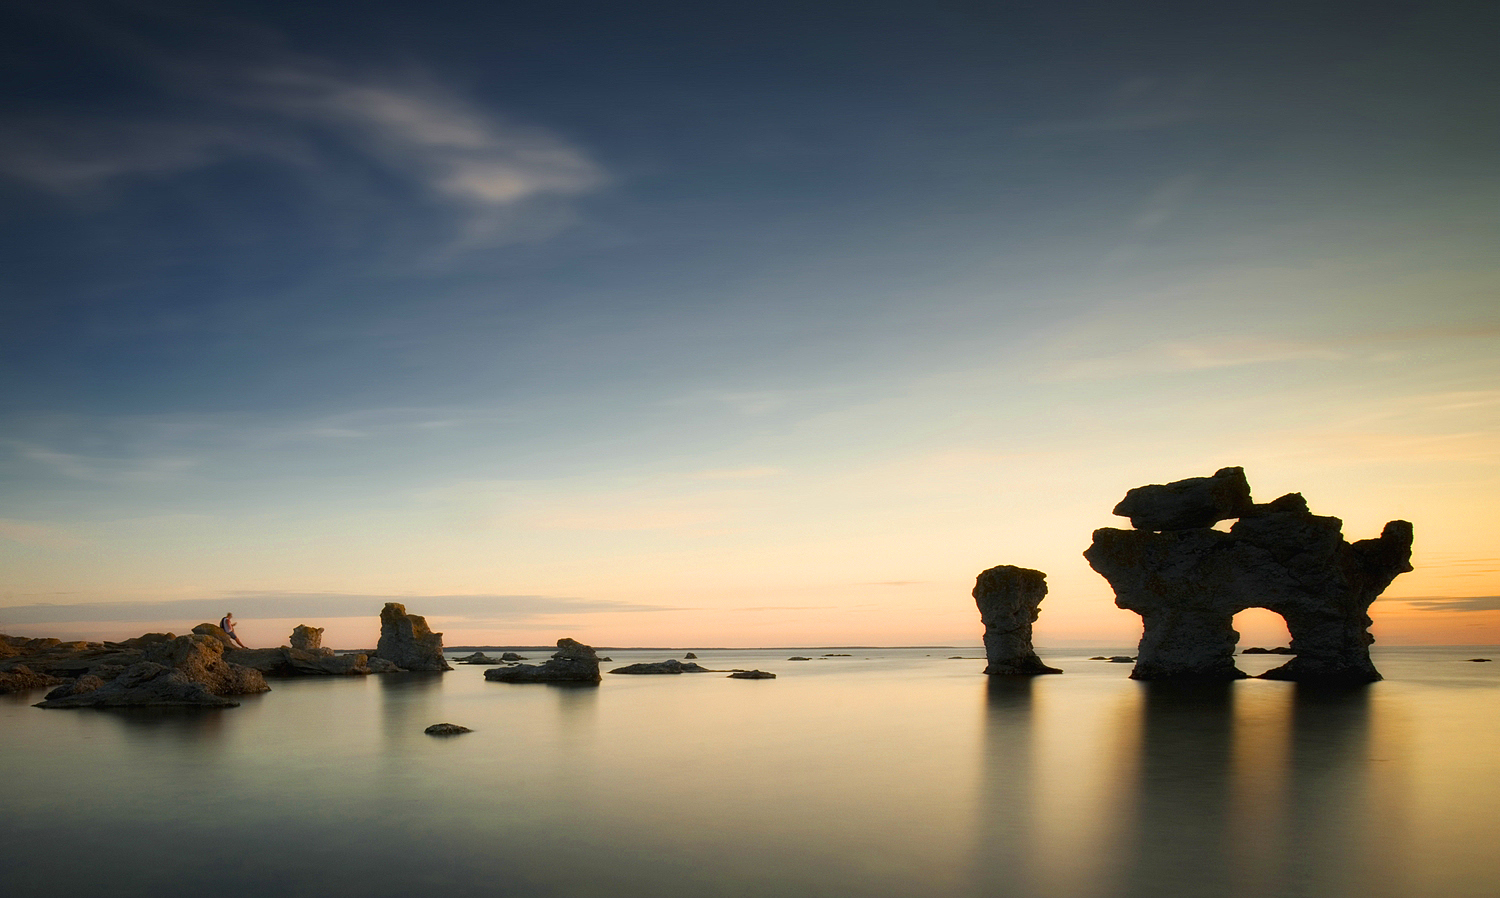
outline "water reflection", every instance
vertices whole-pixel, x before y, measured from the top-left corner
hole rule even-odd
[[[1035,803],[1034,738],[1034,680],[1030,677],[988,677],[985,694],[986,716],[983,739],[980,806],[977,839],[979,855],[976,862],[975,893],[986,895],[1037,895],[1036,847],[1034,843],[1038,832]]]
[[[443,722],[433,717],[442,700],[441,691],[443,672],[403,672],[383,674],[369,679],[378,680],[381,700],[381,716],[383,733],[388,744],[397,744],[411,740],[413,732],[419,735],[431,724]]]
[[[1129,896],[1220,896],[1237,894],[1230,838],[1232,795],[1231,772],[1235,736],[1234,683],[1191,684],[1141,683],[1140,730],[1132,803],[1134,820],[1128,820],[1123,835],[1124,862],[1118,894]]]

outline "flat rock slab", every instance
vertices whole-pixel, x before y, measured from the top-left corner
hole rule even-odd
[[[672,659],[659,662],[645,662],[633,664],[611,670],[609,673],[614,674],[648,675],[659,674],[673,675],[687,673],[712,672],[694,662],[684,662]]]
[[[729,674],[728,678],[745,679],[772,679],[776,678],[776,674],[759,670],[748,670],[746,671],[737,671]]]

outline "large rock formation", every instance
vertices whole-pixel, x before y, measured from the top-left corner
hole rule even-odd
[[[1343,538],[1339,518],[1311,514],[1301,494],[1292,493],[1264,505],[1240,502],[1241,468],[1225,468],[1213,476],[1136,489],[1115,510],[1155,529],[1098,529],[1084,557],[1115,589],[1117,606],[1140,613],[1144,627],[1133,677],[1139,679],[1195,678],[1228,679],[1243,677],[1232,659],[1238,636],[1232,626],[1233,615],[1249,607],[1266,608],[1284,617],[1296,657],[1264,678],[1327,682],[1367,682],[1381,679],[1369,658],[1368,607],[1399,573],[1411,570],[1412,524],[1398,520],[1386,524],[1380,537],[1348,544]],[[1229,512],[1239,519],[1227,533],[1210,527]]]
[[[537,665],[520,664],[508,667],[492,668],[484,672],[484,679],[499,682],[523,683],[540,682],[597,683],[602,679],[599,669],[599,658],[593,648],[569,638],[562,638],[557,641],[558,650],[547,661]]]
[[[387,603],[380,613],[381,631],[376,652],[377,657],[385,659],[408,671],[446,671],[452,669],[442,655],[442,634],[432,632],[422,616],[408,614],[401,603]]]
[[[1039,615],[1039,606],[1047,591],[1044,572],[1004,564],[987,570],[978,575],[972,594],[976,602],[985,628],[984,639],[988,664],[984,673],[991,675],[1014,675],[1027,676],[1059,673],[1063,671],[1045,665],[1034,652],[1032,645],[1032,625]]]
[[[0,667],[0,694],[18,693],[44,687],[60,685],[64,682],[61,678],[33,671],[25,665],[17,663]]]

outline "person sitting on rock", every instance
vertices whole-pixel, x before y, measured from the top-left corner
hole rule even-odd
[[[234,630],[234,622],[232,612],[228,612],[221,620],[220,627],[231,640],[241,648],[249,648],[239,639]]]

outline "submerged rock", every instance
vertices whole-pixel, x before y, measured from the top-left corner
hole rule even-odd
[[[759,670],[741,670],[729,674],[727,678],[746,679],[772,679],[776,678],[776,674]]]
[[[1007,565],[1002,565],[980,572],[972,592],[985,628],[983,638],[988,663],[984,673],[991,675],[1012,675],[1027,676],[1062,673],[1059,669],[1045,665],[1034,652],[1032,645],[1032,625],[1039,615],[1039,606],[1047,592],[1044,572]]]
[[[449,736],[472,732],[472,730],[463,726],[450,723],[439,723],[428,726],[423,732],[429,735],[440,736]]]
[[[446,671],[452,669],[443,656],[441,634],[432,632],[422,616],[408,614],[404,606],[398,603],[386,603],[380,614],[381,630],[376,655],[391,662],[402,669],[410,671]]]
[[[1140,613],[1144,627],[1133,679],[1234,679],[1246,676],[1234,666],[1234,614],[1255,606],[1276,612],[1286,620],[1294,659],[1261,677],[1314,682],[1369,682],[1380,678],[1369,657],[1368,607],[1399,573],[1411,570],[1412,525],[1401,520],[1387,522],[1379,538],[1347,543],[1338,518],[1311,514],[1304,499],[1294,492],[1265,505],[1239,505],[1238,520],[1226,534],[1202,523],[1209,515],[1195,519],[1200,526],[1184,527],[1188,513],[1153,516],[1167,500],[1140,500],[1131,521],[1155,524],[1161,531],[1098,529],[1084,557],[1114,588],[1117,606]],[[1187,505],[1202,506],[1203,496],[1223,487],[1226,495],[1238,496],[1239,469],[1223,469],[1213,477],[1167,484],[1160,495],[1196,497]],[[1217,503],[1214,515],[1227,514],[1235,502]],[[1205,486],[1210,479],[1225,483]]]
[[[628,665],[608,672],[612,674],[634,674],[638,675],[659,674],[675,674],[705,672],[711,671],[693,662],[684,663],[675,659],[669,659],[661,662],[645,662]]]
[[[485,679],[489,681],[519,683],[545,682],[598,683],[602,679],[599,669],[599,659],[593,648],[569,638],[558,639],[558,651],[548,660],[538,665],[518,665],[511,667],[493,668],[484,672]]]

